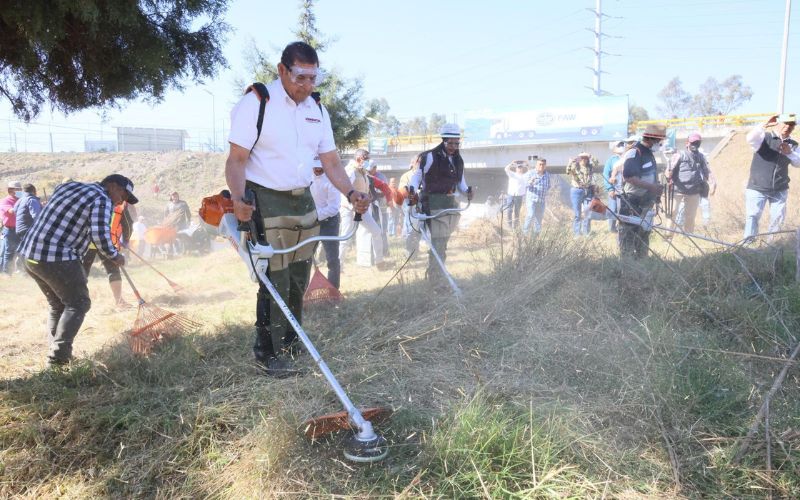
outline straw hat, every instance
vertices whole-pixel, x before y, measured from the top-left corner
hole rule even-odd
[[[645,130],[642,134],[642,137],[645,138],[664,139],[666,136],[666,125],[659,123],[651,123],[646,126]]]

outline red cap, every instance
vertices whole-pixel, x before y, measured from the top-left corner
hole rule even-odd
[[[697,142],[702,140],[702,138],[700,134],[696,132],[689,134],[687,138],[687,143]]]

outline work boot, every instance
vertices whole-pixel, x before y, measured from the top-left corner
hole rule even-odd
[[[256,327],[255,341],[253,347],[253,352],[257,363],[264,365],[268,357],[275,356],[274,350],[273,348],[269,329],[265,327]]]
[[[264,361],[258,363],[259,368],[263,371],[265,375],[277,378],[279,379],[302,375],[303,371],[296,368],[291,360],[285,358],[272,355],[267,357]]]
[[[305,347],[298,337],[295,336],[292,341],[286,342],[284,341],[282,346],[281,353],[287,355],[291,358],[294,359],[303,354],[308,353]]]

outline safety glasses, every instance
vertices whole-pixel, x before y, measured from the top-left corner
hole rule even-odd
[[[298,85],[303,85],[318,86],[323,82],[326,75],[323,69],[317,67],[313,68],[308,68],[297,66],[292,66],[289,70],[289,77],[292,82]]]

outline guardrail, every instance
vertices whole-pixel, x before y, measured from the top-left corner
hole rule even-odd
[[[765,122],[773,113],[759,113],[757,114],[723,115],[679,118],[656,120],[644,120],[636,122],[634,126],[637,131],[641,131],[649,124],[657,123],[664,124],[669,128],[703,129],[705,127],[745,126]]]

